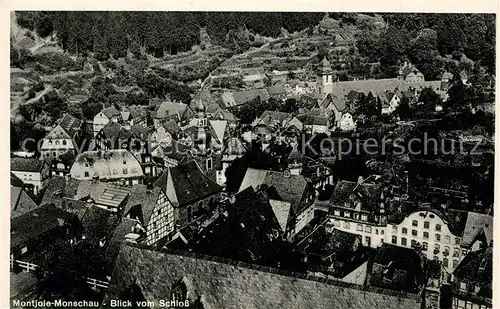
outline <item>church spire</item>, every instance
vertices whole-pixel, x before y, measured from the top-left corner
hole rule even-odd
[[[196,120],[197,132],[195,140],[195,145],[197,146],[197,150],[201,153],[206,153],[208,149],[207,144],[207,135],[206,131],[207,125],[207,117],[205,111],[205,107],[202,102],[201,97],[201,91],[200,93],[200,98],[197,103],[195,108],[196,112]]]

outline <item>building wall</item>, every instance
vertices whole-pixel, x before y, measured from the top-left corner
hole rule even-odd
[[[109,123],[110,119],[101,112],[94,117],[93,122],[93,126],[94,136],[96,136],[99,131],[107,124]]]
[[[436,214],[430,211],[418,211],[411,214],[407,217],[398,225],[388,225],[385,241],[397,245],[411,248],[413,240],[423,246],[422,251],[428,258],[441,261],[445,270],[451,273],[458,264],[461,259],[462,254],[460,245],[461,241],[460,237],[452,234],[448,227],[447,223]],[[406,239],[406,246],[404,243],[403,239]]]
[[[41,172],[33,172],[15,171],[11,171],[15,176],[22,180],[25,184],[29,185],[33,185],[33,193],[36,195],[44,188],[48,179],[50,175],[49,169],[47,168],[40,173]]]
[[[174,214],[174,209],[172,205],[168,200],[164,193],[161,191],[157,201],[151,217],[148,223],[146,237],[146,241],[149,246],[155,243],[159,240],[173,232],[175,223]]]
[[[358,214],[358,219],[353,219],[357,212],[354,210],[346,210],[344,211],[336,209],[330,217],[329,226],[342,231],[362,236],[362,245],[376,248],[385,242],[404,247],[411,248],[413,243],[422,245],[422,251],[428,259],[432,259],[441,261],[445,270],[451,274],[462,258],[463,254],[460,246],[461,238],[451,233],[446,222],[441,219],[438,215],[431,211],[417,211],[409,215],[399,224],[394,225],[392,224],[382,225],[370,222],[367,215],[363,221],[363,213]],[[440,231],[435,227],[440,225]],[[415,220],[416,226],[413,225]]]

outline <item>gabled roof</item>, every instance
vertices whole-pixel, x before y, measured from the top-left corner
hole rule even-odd
[[[493,276],[492,270],[493,266],[493,257],[492,248],[488,247],[477,251],[469,252],[455,269],[453,274],[458,280],[467,281],[471,284],[479,285],[480,289],[476,295],[491,298],[491,292]]]
[[[289,308],[315,309],[319,308],[344,309],[397,309],[420,308],[420,300],[414,295],[374,289],[369,287],[363,287],[331,280],[319,279],[302,274],[300,275],[260,266],[252,265],[240,262],[194,254],[168,251],[154,251],[131,244],[124,244],[120,251],[105,300],[118,299],[124,292],[135,286],[146,300],[157,301],[170,294],[173,287],[183,282],[181,286],[185,287],[188,297],[192,300],[198,299],[204,308],[266,308],[270,309]]]
[[[209,123],[215,134],[215,136],[218,140],[220,144],[221,143],[223,142],[227,126],[227,121],[223,120],[210,120]]]
[[[290,212],[291,206],[290,202],[282,201],[271,199],[270,198],[269,203],[271,206],[275,216],[280,226],[282,231],[285,232],[287,228],[288,221],[290,217]]]
[[[10,182],[11,186],[18,187],[22,187],[24,184],[25,183],[11,172],[10,175]]]
[[[475,240],[478,235],[483,231],[487,242],[493,239],[493,217],[488,215],[472,212],[467,212],[467,218],[463,232],[461,245],[467,247],[471,246]]]
[[[11,218],[13,218],[34,209],[38,207],[38,206],[28,194],[25,190],[20,187],[16,187],[11,185],[11,191],[10,195],[11,203]]]
[[[368,211],[377,211],[378,204],[380,201],[381,185],[370,183],[363,183],[359,185],[355,182],[342,180],[336,184],[331,201],[334,205],[341,205],[344,207],[353,208],[357,207],[359,201],[361,204],[361,210]]]
[[[68,135],[70,138],[74,138],[80,129],[82,124],[81,120],[67,113],[59,120],[58,124]]]
[[[150,189],[145,185],[137,185],[132,187],[129,199],[126,204],[124,210],[125,217],[130,212],[132,208],[136,206],[140,206],[140,217],[138,218],[143,225],[147,226],[151,217],[153,213],[154,208],[161,194],[163,194],[161,188],[157,187]]]
[[[59,227],[65,222],[71,220],[74,216],[64,211],[59,209],[52,205],[48,204],[49,205],[44,205],[11,219],[11,248],[19,245],[27,241],[36,241],[38,237],[49,231]]]
[[[174,167],[169,167],[159,178],[154,185],[162,189],[174,206],[186,206],[218,193],[223,189],[218,184],[205,175],[204,175],[195,161],[191,161]]]
[[[177,115],[180,120],[182,118],[182,116],[189,107],[187,104],[178,102],[168,102],[166,101],[161,103],[156,112],[155,118],[162,119],[167,117],[168,116]]]
[[[305,125],[313,125],[328,126],[328,118],[323,116],[307,115],[303,123]]]
[[[41,172],[47,163],[45,161],[34,159],[36,158],[12,158],[10,159],[11,171],[22,172]]]
[[[328,94],[324,100],[319,104],[320,108],[328,108],[332,103],[333,105],[337,111],[341,112],[345,112],[348,108],[349,107],[346,103],[346,100],[342,97],[340,98],[334,95],[330,94]]]
[[[302,201],[308,189],[309,184],[305,178],[301,175],[290,175],[285,177],[283,173],[281,172],[248,168],[245,175],[238,192],[240,192],[251,186],[255,189],[263,185],[267,185],[267,190],[270,199],[273,199],[292,203],[291,204],[292,213],[296,214],[300,209]]]
[[[113,106],[106,108],[101,111],[107,118],[111,119],[113,117],[117,117],[121,115],[120,111],[118,110]]]
[[[100,132],[103,132],[100,134],[103,134],[106,139],[110,139],[114,141],[121,139],[125,140],[131,138],[132,136],[132,132],[121,125],[112,121],[110,121],[102,128]]]

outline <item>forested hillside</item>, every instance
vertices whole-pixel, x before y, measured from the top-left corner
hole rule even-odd
[[[56,34],[65,50],[77,54],[84,53],[90,51],[104,55],[111,54],[115,57],[124,56],[127,51],[137,52],[141,47],[147,51],[160,57],[165,52],[172,53],[189,50],[192,46],[199,43],[200,27],[204,27],[215,44],[223,44],[228,33],[232,30],[245,26],[253,32],[265,36],[279,36],[282,27],[289,31],[301,30],[316,24],[322,19],[323,13],[254,13],[232,12],[217,13],[213,12],[72,12],[17,12],[18,23],[23,27],[34,30],[42,37]]]

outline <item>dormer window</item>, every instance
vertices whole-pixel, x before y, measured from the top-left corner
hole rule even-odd
[[[465,282],[460,282],[460,289],[461,291],[465,291],[466,293],[467,289],[467,283]]]

